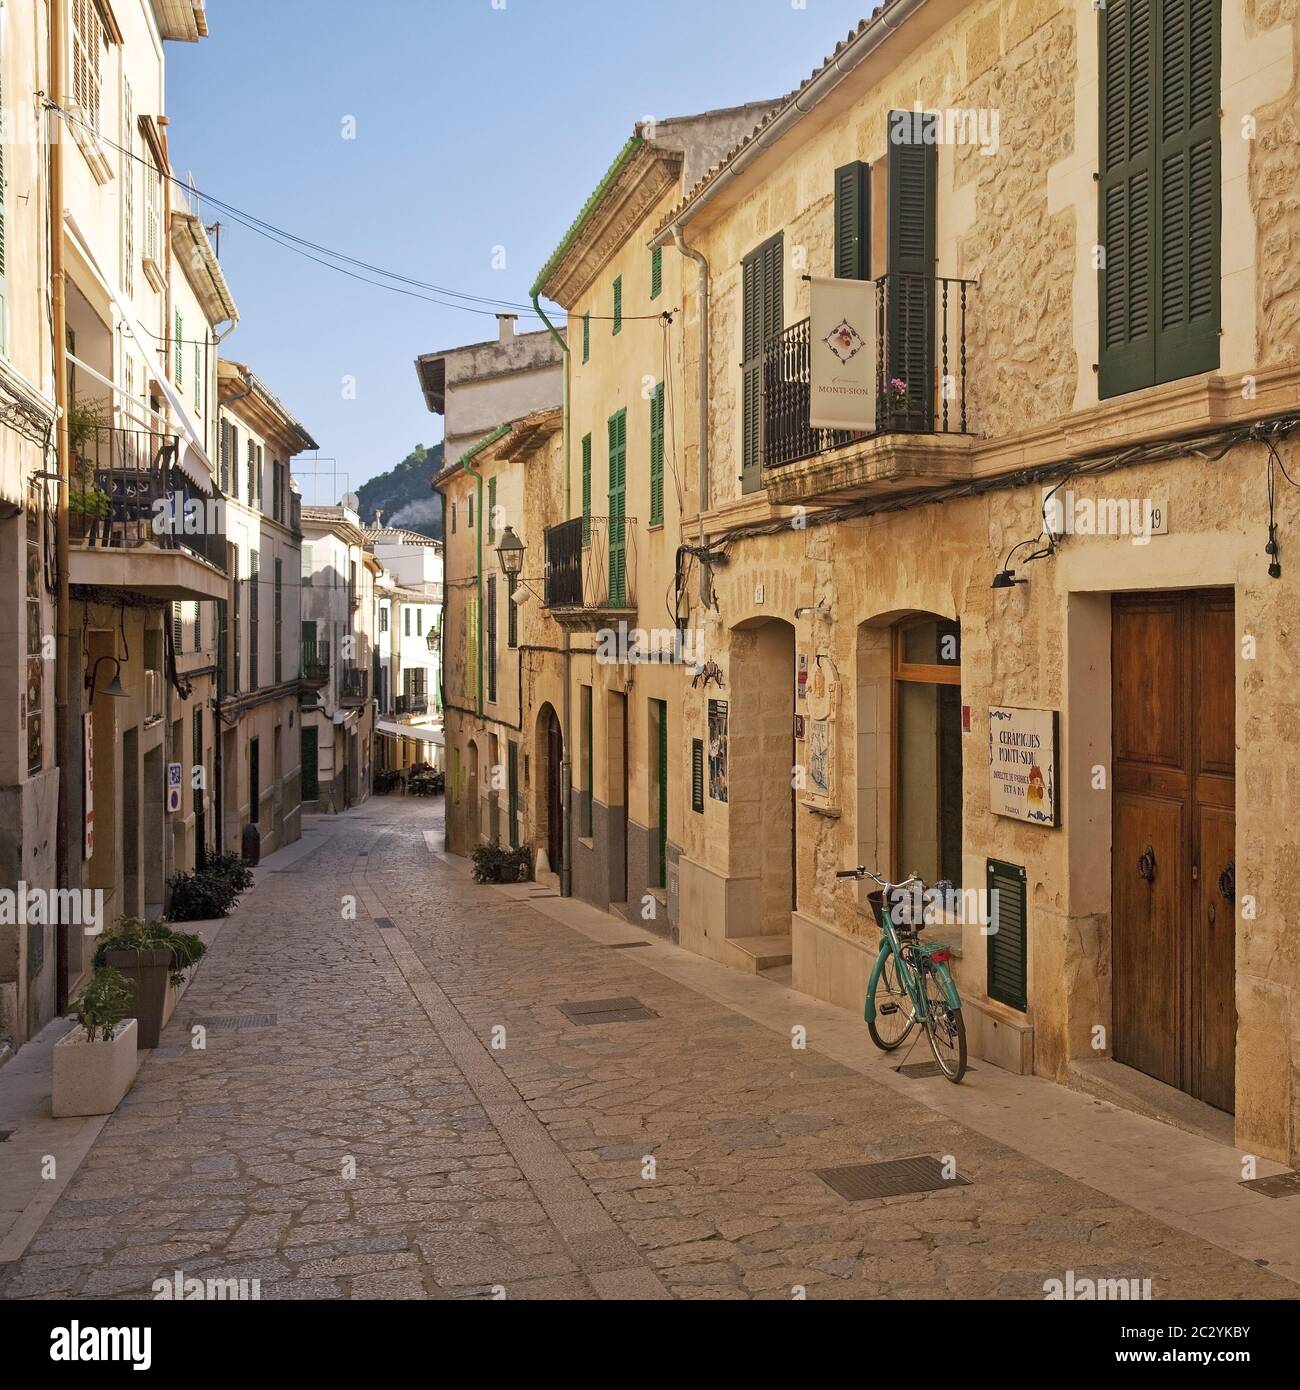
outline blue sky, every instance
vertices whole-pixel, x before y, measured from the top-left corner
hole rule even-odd
[[[866,0],[495,0],[302,0],[208,0],[211,37],[197,45],[168,44],[168,101],[173,166],[223,201],[310,240],[414,278],[496,298],[525,302],[533,279],[639,118],[667,117],[779,95],[792,89],[873,6]],[[441,419],[425,411],[412,364],[419,353],[496,336],[496,320],[372,288],[305,259],[205,207],[204,221],[223,220],[219,251],[243,318],[224,350],[251,365],[306,425],[338,472],[337,490],[327,476],[315,495],[304,479],[304,500],[322,502],[395,464],[414,446],[441,438]],[[505,269],[491,266],[495,246],[505,247]],[[355,118],[356,139],[341,138],[347,117]],[[356,378],[355,399],[344,399],[347,377]]]

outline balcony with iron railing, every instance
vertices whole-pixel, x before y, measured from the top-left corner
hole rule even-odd
[[[369,671],[359,666],[344,666],[339,673],[339,704],[346,706],[356,706],[363,705],[369,700]]]
[[[318,688],[328,683],[331,669],[330,650],[330,642],[306,638],[301,643],[300,681],[306,685]]]
[[[610,621],[634,617],[637,609],[636,586],[637,570],[636,517],[583,517],[579,516],[545,529],[544,607],[557,622],[570,628],[597,628]]]
[[[935,487],[969,476],[972,434],[968,382],[968,330],[974,281],[894,272],[874,280],[876,425],[871,433],[817,428],[810,423],[813,345],[808,318],[790,326],[769,341],[763,353],[759,418],[763,482],[771,501],[782,504],[835,503],[897,491]]]
[[[70,582],[76,585],[127,589],[160,599],[185,600],[223,599],[227,594],[224,508],[214,485],[207,491],[179,465],[183,443],[178,436],[135,427],[97,426],[80,434],[74,443],[69,496]]]
[[[396,699],[396,714],[400,717],[413,717],[424,716],[429,713],[429,701],[427,695],[413,695],[409,696],[401,696]]]

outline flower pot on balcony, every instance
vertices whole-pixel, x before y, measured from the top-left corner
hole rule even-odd
[[[137,1042],[137,1020],[131,1017],[117,1024],[111,1040],[91,1042],[84,1027],[77,1026],[56,1044],[53,1051],[52,1115],[57,1118],[111,1114],[131,1087],[139,1065]]]
[[[169,947],[157,947],[146,950],[124,948],[106,950],[103,963],[120,973],[134,985],[133,1008],[138,1025],[137,1044],[140,1048],[157,1048],[163,1023],[173,957]]]

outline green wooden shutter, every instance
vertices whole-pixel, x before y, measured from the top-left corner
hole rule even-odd
[[[588,434],[583,437],[581,451],[582,483],[582,515],[583,519],[582,542],[585,547],[590,544],[592,493],[592,435]]]
[[[625,543],[626,489],[626,409],[611,416],[608,422],[609,459],[608,550],[609,603],[612,607],[619,608],[626,606],[626,554]]]
[[[486,589],[486,596],[487,696],[488,701],[495,702],[497,698],[497,577],[493,575],[488,577]]]
[[[1117,0],[1101,11],[1101,116],[1100,239],[1106,259],[1100,272],[1099,395],[1104,398],[1217,368],[1219,361],[1221,227],[1220,144],[1220,6],[1217,0]]]
[[[614,278],[613,286],[613,324],[612,331],[614,335],[620,333],[622,325],[622,276]]]
[[[835,277],[863,280],[870,278],[869,199],[869,165],[859,160],[836,169],[834,180],[835,206],[834,214],[835,258]]]
[[[512,741],[508,741],[508,823],[509,842],[512,849],[519,847],[519,792],[518,769],[518,745]]]
[[[657,384],[651,396],[650,457],[650,525],[661,525],[663,521],[664,473],[664,383]]]
[[[495,539],[495,519],[497,484],[497,480],[495,476],[488,480],[488,503],[487,537],[490,543]]]
[[[654,247],[651,254],[651,292],[650,296],[652,300],[658,298],[662,292],[662,247]]]
[[[989,997],[1020,1011],[1027,1008],[1026,870],[1022,867],[990,858],[987,862],[987,883],[990,918],[987,940],[987,990]]]
[[[764,348],[783,328],[783,236],[778,234],[749,254],[742,263],[742,493],[754,492],[762,488],[763,410],[762,376]]]
[[[935,113],[893,110],[889,113],[888,164],[888,281],[886,294],[887,378],[907,382],[906,406],[892,410],[888,422],[895,428],[925,431],[931,429],[933,413],[935,236],[937,155]]]
[[[590,312],[585,312],[582,317],[582,361],[585,363],[590,360]]]

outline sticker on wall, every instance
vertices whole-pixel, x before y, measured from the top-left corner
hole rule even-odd
[[[794,735],[796,740],[801,741],[805,741],[806,733],[805,717],[801,714],[794,715]]]
[[[708,732],[709,794],[711,798],[724,803],[728,802],[728,749],[727,745],[729,705],[727,701],[709,699],[708,704]]]
[[[808,774],[809,790],[813,795],[828,798],[831,794],[831,759],[830,722],[826,720],[812,720],[809,731]]]
[[[181,809],[182,791],[182,765],[178,763],[167,763],[167,795],[166,804],[168,813],[176,813]]]
[[[799,699],[806,700],[807,696],[808,674],[808,657],[806,653],[800,653],[798,659],[797,694]]]
[[[1059,715],[1058,711],[1002,707],[989,707],[990,784],[991,810],[996,814],[1032,823],[1055,827],[1060,825],[1059,788]]]

